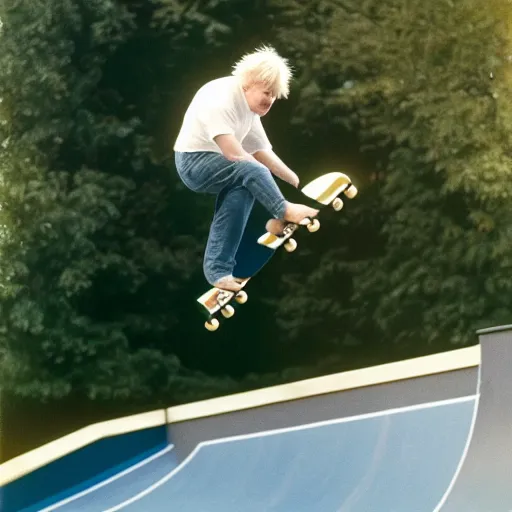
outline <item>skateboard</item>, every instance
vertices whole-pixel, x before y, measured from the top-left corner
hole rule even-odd
[[[213,287],[197,299],[202,311],[207,317],[205,328],[210,331],[216,331],[220,325],[219,318],[231,318],[235,313],[234,304],[244,304],[248,299],[248,295],[244,289],[247,284],[267,263],[279,247],[283,246],[287,252],[293,252],[297,247],[297,242],[292,236],[302,227],[306,227],[309,232],[314,233],[320,228],[320,223],[317,217],[304,219],[300,224],[287,223],[281,234],[274,234],[266,231],[265,226],[269,219],[269,215],[259,202],[255,202],[235,257],[236,263],[233,273],[234,277],[243,280],[241,290],[237,292],[228,291]],[[348,176],[339,172],[332,172],[314,179],[299,190],[301,198],[296,200],[307,205],[310,198],[309,205],[317,209],[330,206],[336,211],[340,211],[344,205],[341,194],[351,199],[357,195],[357,189],[352,183]],[[284,193],[285,197],[290,198],[290,194]]]

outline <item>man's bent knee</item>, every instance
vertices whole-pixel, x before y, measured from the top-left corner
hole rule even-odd
[[[268,179],[273,179],[271,171],[263,164],[257,163],[250,161],[244,161],[237,164],[239,172],[239,177],[243,183],[248,180],[261,179],[267,180]]]
[[[263,171],[270,172],[268,168],[263,164],[259,162],[250,161],[248,160],[243,160],[245,161],[240,161],[236,163],[236,167],[237,166],[243,171],[241,172],[256,171]]]

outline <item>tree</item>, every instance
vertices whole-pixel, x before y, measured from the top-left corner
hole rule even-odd
[[[280,37],[290,43],[289,51],[299,63],[299,101],[294,122],[314,137],[338,127],[356,133],[362,149],[375,157],[375,168],[369,172],[356,171],[354,178],[362,190],[358,200],[339,221],[343,240],[334,245],[326,240],[321,257],[316,250],[296,275],[288,277],[278,313],[283,329],[293,338],[329,340],[338,347],[353,343],[405,342],[410,347],[421,342],[424,351],[450,348],[450,344],[472,343],[475,328],[507,320],[510,315],[509,292],[510,259],[506,250],[512,223],[508,188],[512,171],[509,148],[511,132],[509,11],[505,1],[493,1],[485,11],[476,1],[398,2],[394,0],[354,2],[348,0],[341,2],[319,1],[304,4],[294,1],[275,2],[279,23],[291,28],[282,30]]]
[[[173,91],[182,84],[171,78],[202,46],[204,60],[231,30],[218,17],[234,21],[225,2],[209,2],[201,8],[173,2],[140,5],[132,2],[68,0],[55,4],[22,0],[4,3],[0,15],[3,21],[0,87],[3,150],[0,156],[0,213],[4,236],[1,243],[0,296],[0,370],[3,390],[25,398],[54,399],[74,394],[101,399],[147,400],[166,397],[166,403],[238,388],[231,378],[210,378],[182,364],[185,347],[203,326],[190,330],[191,307],[203,282],[201,268],[202,244],[208,225],[211,201],[196,199],[193,212],[187,206],[190,196],[175,177],[172,160],[158,158],[154,134],[166,124]]]

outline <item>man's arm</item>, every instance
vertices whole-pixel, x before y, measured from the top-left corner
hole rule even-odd
[[[251,129],[242,142],[243,145],[253,156],[258,161],[268,168],[272,173],[295,187],[299,187],[299,177],[273,152],[272,147],[263,127],[260,117],[256,116],[253,121]]]
[[[244,150],[242,146],[232,134],[217,135],[214,140],[221,150],[226,159],[233,161],[239,161],[244,160],[251,161],[262,164],[269,169],[272,173],[295,187],[299,187],[299,177],[271,150],[263,150],[257,151],[252,155]]]
[[[272,150],[261,150],[255,152],[253,157],[264,165],[275,175],[297,188],[299,185],[300,180],[296,173],[291,170]]]
[[[215,137],[214,138],[215,143],[219,146],[225,158],[231,161],[236,161],[245,160],[252,161],[258,163],[258,162],[253,156],[243,149],[242,145],[238,141],[233,135],[229,134],[222,134]]]

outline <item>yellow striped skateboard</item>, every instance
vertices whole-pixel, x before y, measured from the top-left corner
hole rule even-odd
[[[291,237],[302,224],[311,232],[315,232],[320,226],[318,219],[306,219],[299,225],[291,223],[287,224],[281,234],[277,235],[265,231],[265,225],[269,215],[260,204],[256,203],[251,214],[235,258],[237,262],[233,275],[244,280],[243,287],[268,262],[278,247],[284,246],[288,253],[296,249],[298,243]],[[343,208],[343,201],[339,196],[344,195],[349,198],[357,196],[357,190],[347,175],[338,172],[334,172],[323,175],[304,186],[300,192],[315,203],[325,207],[330,205],[337,212]],[[204,326],[210,331],[216,331],[220,325],[219,318],[231,318],[235,314],[234,304],[244,304],[249,297],[243,289],[237,293],[212,287],[197,299],[203,312],[208,316]]]
[[[323,175],[309,183],[300,190],[306,196],[325,206],[331,205],[335,211],[340,211],[344,205],[343,201],[339,196],[344,193],[348,198],[354,198],[357,194],[357,190],[347,175],[338,172],[334,172]],[[258,238],[258,243],[274,250],[283,245],[288,252],[292,252],[296,249],[297,245],[296,241],[292,238],[293,233],[302,225],[306,225],[309,232],[316,232],[320,227],[320,221],[316,218],[311,219],[306,218],[299,225],[292,223],[288,223],[284,228],[282,233],[277,235],[267,232]]]

